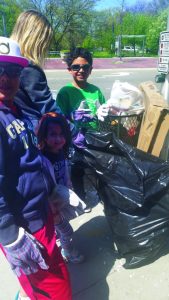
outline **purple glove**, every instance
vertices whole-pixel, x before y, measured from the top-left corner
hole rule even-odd
[[[92,115],[90,110],[76,110],[73,114],[74,121],[78,122],[81,121],[79,122],[84,122],[84,123],[93,121],[93,117],[94,119],[93,115]]]
[[[74,138],[73,136],[72,142],[73,140],[73,144],[79,148],[83,148],[82,149],[86,147],[85,144],[85,136],[84,135],[80,130]]]
[[[49,268],[42,256],[41,251],[40,253],[40,248],[44,247],[38,242],[36,238],[31,235],[23,230],[24,229],[20,228],[19,235],[21,230],[21,236],[17,241],[10,245],[4,247],[6,253],[7,259],[10,264],[12,269],[14,272],[18,277],[21,275],[21,270],[25,275],[29,275],[37,272],[39,268],[46,270]]]

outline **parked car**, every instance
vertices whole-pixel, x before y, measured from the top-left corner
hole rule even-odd
[[[134,52],[134,47],[132,46],[124,46],[122,50],[125,51],[129,51]],[[135,51],[139,51],[139,48],[137,47],[135,47]]]

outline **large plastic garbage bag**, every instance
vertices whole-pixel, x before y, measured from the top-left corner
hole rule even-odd
[[[105,214],[110,225],[115,243],[120,256],[126,258],[125,268],[132,268],[141,266],[151,262],[158,258],[168,250],[169,240],[169,163],[151,155],[143,152],[131,146],[124,143],[118,139],[111,133],[101,133],[98,132],[86,134],[86,148],[82,150],[85,163],[94,170],[98,180],[98,185],[97,189],[101,199],[103,201]]]

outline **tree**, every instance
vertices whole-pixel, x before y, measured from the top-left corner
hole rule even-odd
[[[54,32],[54,47],[57,49],[61,47],[61,43],[66,44],[68,48],[72,48],[78,44],[83,42],[85,37],[88,32],[90,25],[90,21],[92,17],[93,8],[98,0],[61,0],[63,1],[57,0],[48,0],[43,1],[43,12],[48,18],[53,28]],[[37,0],[39,9],[42,9],[41,0]],[[33,1],[35,5],[35,0],[33,0]]]
[[[167,24],[168,10],[164,10],[166,11],[162,11],[154,20],[150,25],[149,27],[149,31],[147,33],[147,47],[151,49],[153,53],[157,54],[158,52],[159,42],[160,32],[165,31],[167,28]]]
[[[5,0],[7,1],[0,1],[0,35],[5,36],[9,36],[11,32],[14,25],[15,21],[17,17],[20,13],[22,11],[19,5],[18,4],[15,0],[11,2],[10,0]]]
[[[18,0],[17,2],[22,10],[31,8],[36,9],[45,14],[52,26],[54,32],[53,49],[59,49],[65,45],[69,48],[73,47],[79,43],[81,44],[88,33],[91,21],[93,11],[94,7],[99,0]]]
[[[167,11],[164,11],[164,8],[169,6],[169,0],[152,0],[148,2],[142,0],[138,1],[136,5],[129,6],[125,0],[119,0],[116,8],[106,10],[98,11],[95,10],[95,6],[99,0],[12,0],[0,0],[0,11],[1,15],[0,20],[0,34],[5,36],[5,32],[9,37],[17,17],[24,9],[37,9],[47,16],[51,24],[54,31],[54,38],[52,46],[52,50],[70,49],[76,46],[84,46],[88,48],[92,51],[94,49],[105,49],[110,51],[111,45],[115,45],[115,37],[122,35],[147,35],[147,47],[152,49],[157,54],[158,46],[159,33],[164,30],[166,30],[167,25]],[[124,44],[139,45],[141,46],[141,41],[138,39],[127,39],[123,39]]]
[[[113,22],[113,18],[111,12],[111,10],[103,10],[105,11],[97,12],[95,11],[94,15],[93,15],[91,27],[92,29],[90,32],[90,34],[93,38],[96,50],[97,49],[105,49],[109,51],[110,51],[113,37],[112,26]]]
[[[165,9],[169,6],[169,1],[167,0],[153,0],[148,3],[147,4],[147,10],[153,14],[157,14]]]

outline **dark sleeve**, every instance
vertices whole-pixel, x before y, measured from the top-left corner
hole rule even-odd
[[[38,111],[42,114],[53,111],[56,112],[61,112],[59,107],[57,106],[56,102],[57,101],[53,99],[52,94],[48,86],[46,76],[43,70],[39,67],[35,65],[29,65],[29,66],[23,69],[22,74],[20,80],[20,84],[21,90],[25,92]]]
[[[8,179],[8,174],[6,174],[5,169],[5,165],[8,163],[12,163],[8,161],[8,153],[6,145],[6,140],[7,138],[6,133],[1,123],[0,125],[0,244],[5,245],[9,244],[16,240],[18,236],[18,232],[19,230],[18,226],[15,225],[14,218],[9,209],[8,204],[6,197],[6,182]]]

